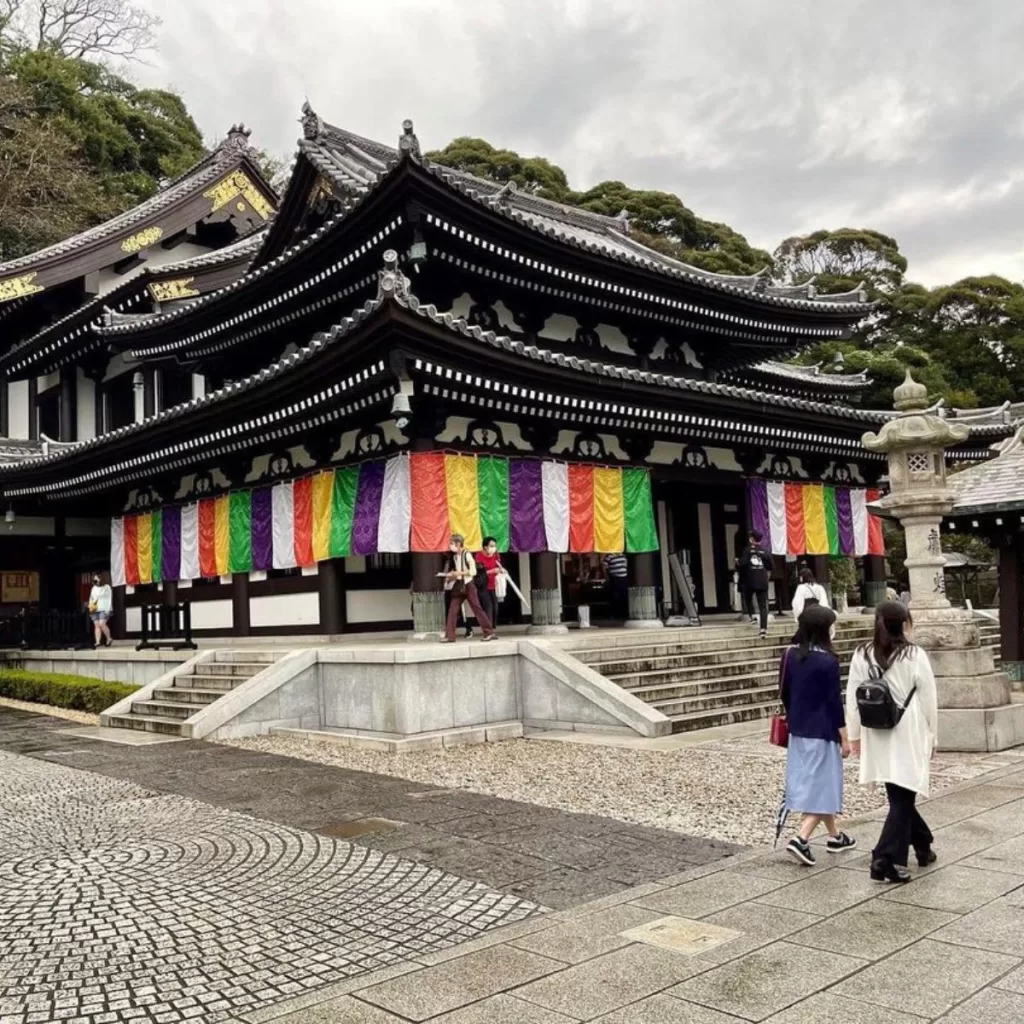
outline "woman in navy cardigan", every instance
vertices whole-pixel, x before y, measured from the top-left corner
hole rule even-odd
[[[810,605],[801,613],[796,641],[783,655],[781,698],[786,711],[789,731],[786,778],[786,810],[804,813],[799,833],[787,846],[787,852],[801,864],[812,866],[816,863],[808,841],[820,822],[828,829],[827,851],[838,852],[853,849],[857,842],[837,827],[835,816],[841,812],[843,803],[843,761],[851,751],[847,735],[839,662],[832,648],[831,635],[836,616],[832,610],[822,605]]]

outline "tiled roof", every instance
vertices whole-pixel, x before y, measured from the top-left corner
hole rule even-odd
[[[979,409],[950,409],[950,416],[959,422],[968,423],[972,425],[993,423],[1014,424],[1024,422],[1024,402],[1012,403],[1008,401],[1001,405]]]
[[[734,372],[737,376],[754,371],[769,376],[813,385],[819,389],[856,390],[862,389],[871,383],[866,370],[853,374],[826,373],[821,370],[820,364],[808,366],[766,360]]]
[[[417,143],[407,148],[426,169],[462,193],[528,227],[573,246],[670,276],[778,306],[811,310],[836,310],[866,315],[871,306],[863,289],[837,295],[818,296],[812,281],[798,286],[771,285],[764,273],[744,276],[719,274],[699,269],[645,247],[628,235],[628,217],[608,217],[518,191],[513,185],[504,185],[434,163],[419,155]],[[401,157],[403,151],[370,141],[320,119],[306,106],[307,137],[301,140],[298,148],[323,173],[341,189],[360,196],[373,187]],[[411,124],[405,138],[411,138]]]
[[[8,438],[0,436],[0,465],[17,465],[30,460],[38,459],[44,455],[70,449],[75,447],[74,443],[53,441],[49,439],[31,440]]]
[[[897,414],[890,410],[851,409],[828,403],[763,392],[737,386],[649,372],[561,354],[484,330],[450,313],[440,313],[433,305],[424,305],[403,289],[386,291],[383,287],[378,298],[368,302],[328,331],[316,334],[310,344],[255,374],[204,396],[168,409],[142,422],[114,430],[91,440],[77,443],[43,457],[27,459],[20,468],[57,463],[70,456],[99,449],[113,442],[144,432],[173,420],[186,420],[193,412],[221,403],[283,376],[312,359],[319,353],[348,336],[390,301],[428,322],[497,350],[507,351],[534,362],[551,364],[596,376],[668,388],[679,391],[724,397],[742,402],[810,412],[832,419],[870,423],[884,422]],[[980,433],[1005,435],[1005,429],[994,425],[981,428]],[[0,464],[0,475],[7,468]]]
[[[7,367],[18,363],[19,358],[49,341],[63,341],[64,332],[68,330],[80,331],[92,316],[98,321],[106,308],[114,306],[125,296],[141,293],[152,280],[162,278],[170,274],[180,274],[210,269],[236,261],[251,262],[262,243],[267,228],[262,228],[227,246],[183,260],[151,268],[144,267],[111,290],[84,303],[66,316],[49,325],[0,356],[0,366]]]
[[[42,263],[71,254],[82,247],[104,242],[152,220],[158,214],[186,198],[202,186],[213,183],[222,176],[226,167],[247,151],[247,131],[237,126],[216,149],[187,172],[164,187],[151,197],[131,209],[81,233],[25,256],[0,264],[0,279],[30,270]]]
[[[1001,509],[1024,509],[1024,426],[1021,426],[1013,437],[1005,444],[997,457],[980,465],[972,467],[950,475],[948,481],[956,496],[951,514],[955,516],[973,512],[995,511]]]

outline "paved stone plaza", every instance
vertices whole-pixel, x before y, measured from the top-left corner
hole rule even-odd
[[[678,836],[694,863],[671,873],[658,859],[657,829],[641,834],[659,876],[586,901],[554,883],[564,909],[546,909],[505,887],[478,880],[528,840],[538,861],[547,835],[556,857],[576,859],[570,827],[585,831],[619,876],[638,869],[627,855],[623,823],[535,808],[488,798],[205,744],[124,747],[82,740],[66,723],[18,712],[0,712],[0,1024],[113,1024],[135,1020],[302,1024],[553,1024],[594,1020],[608,1024],[833,1024],[920,1024],[924,1021],[1018,1023],[1024,1015],[1024,756],[1008,753],[1003,765],[926,803],[940,861],[906,888],[881,887],[867,878],[867,851],[879,831],[879,815],[855,824],[862,851],[836,858],[820,850],[818,867],[808,871],[764,849],[730,855]],[[443,835],[435,856],[479,867],[458,873],[430,863],[424,829]],[[479,858],[489,834],[478,830],[508,814],[490,863]],[[454,822],[478,836],[457,855]],[[585,889],[601,876],[580,867],[575,883]],[[188,779],[212,799],[176,793]],[[547,871],[558,879],[571,868],[552,860]],[[382,812],[416,815],[402,824]],[[404,846],[396,856],[370,846]],[[166,786],[148,781],[163,771]]]

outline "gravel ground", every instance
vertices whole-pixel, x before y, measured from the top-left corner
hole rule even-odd
[[[70,721],[85,725],[99,725],[99,716],[91,713],[75,710],[55,707],[43,704],[0,697],[0,706],[45,715]]]
[[[771,842],[774,817],[783,785],[785,752],[770,745],[759,735],[670,752],[654,752],[533,740],[522,740],[392,755],[288,737],[263,737],[234,741],[230,745],[494,796],[664,828],[697,836],[753,845]],[[1023,753],[1003,755],[941,754],[933,762],[933,793],[1023,757]],[[884,791],[856,784],[856,762],[847,761],[847,815],[855,817],[885,806]]]

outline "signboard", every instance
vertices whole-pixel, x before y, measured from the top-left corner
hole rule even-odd
[[[39,572],[5,572],[0,572],[0,604],[14,604],[37,603],[39,599]]]
[[[673,577],[690,625],[700,625],[700,618],[695,604],[693,582],[690,568],[689,551],[685,551],[669,554],[669,562]]]

